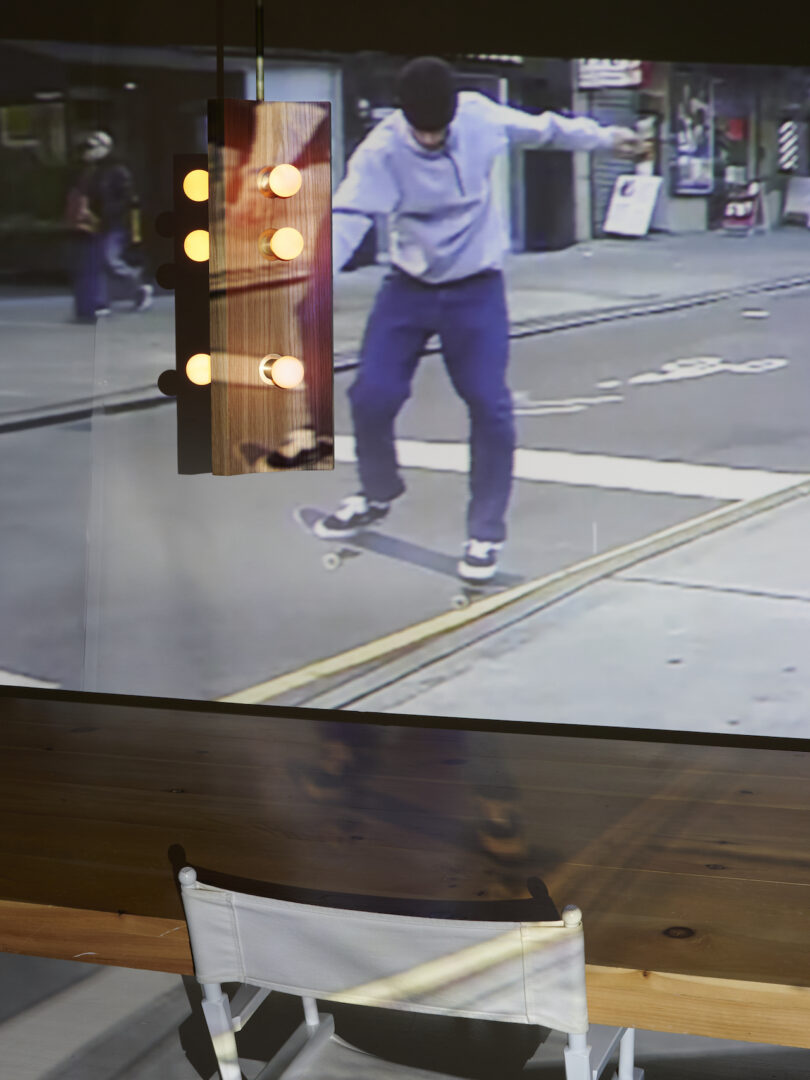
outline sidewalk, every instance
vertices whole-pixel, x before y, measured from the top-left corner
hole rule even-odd
[[[513,336],[545,332],[593,322],[663,311],[810,281],[810,229],[787,227],[741,239],[714,232],[678,235],[656,234],[638,240],[602,239],[557,252],[510,255],[507,260],[507,278]],[[152,310],[136,316],[123,306],[94,328],[71,323],[71,298],[43,291],[5,289],[0,297],[0,343],[5,362],[0,398],[0,431],[88,415],[94,406],[129,408],[164,401],[155,385],[160,372],[174,366],[173,304],[171,295],[159,295]],[[335,283],[335,361],[337,371],[354,364],[368,310],[386,267],[372,266],[338,276]]]
[[[768,288],[810,282],[810,229],[785,227],[770,232],[746,237],[729,236],[718,232],[674,235],[659,233],[635,240],[607,238],[581,244],[557,252],[513,254],[507,257],[506,274],[513,335],[546,331],[619,317],[684,307]],[[335,291],[335,353],[337,362],[353,357],[370,300],[386,269],[382,267],[369,267],[337,277]]]
[[[581,590],[516,617],[465,648],[452,650],[452,642],[432,659],[427,651],[409,658],[409,671],[396,680],[386,668],[375,676],[379,690],[362,677],[306,702],[310,706],[345,707],[367,711],[534,722],[810,739],[810,571],[806,539],[810,531],[810,494],[806,494],[594,581]]]

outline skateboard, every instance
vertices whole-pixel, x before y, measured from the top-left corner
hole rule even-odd
[[[321,555],[321,564],[326,571],[335,572],[347,561],[369,552],[430,571],[454,580],[457,588],[451,597],[450,606],[455,609],[465,608],[477,599],[502,591],[522,582],[523,577],[498,571],[492,579],[479,583],[465,581],[459,578],[457,571],[457,558],[401,538],[370,528],[362,530],[353,536],[344,538],[321,538],[314,532],[315,524],[328,515],[323,511],[309,505],[294,509],[293,516],[297,524],[320,544],[330,547]]]

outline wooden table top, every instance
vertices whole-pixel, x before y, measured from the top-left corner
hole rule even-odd
[[[185,973],[193,971],[175,871],[185,863],[223,876],[299,888],[446,903],[525,898],[527,877],[541,878],[558,907],[574,902],[583,909],[592,1022],[810,1047],[810,753],[795,749],[682,744],[633,738],[590,738],[535,729],[490,731],[411,726],[408,718],[388,717],[384,726],[359,723],[362,714],[194,705],[3,690],[0,696],[0,950]],[[345,752],[358,764],[351,783],[329,784],[323,776]],[[492,856],[492,848],[516,856],[510,865]]]

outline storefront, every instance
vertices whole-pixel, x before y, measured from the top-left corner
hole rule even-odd
[[[788,141],[784,124],[801,111],[804,85],[796,70],[752,65],[673,65],[669,72],[666,150],[671,223],[674,231],[685,231],[696,228],[715,229],[722,227],[727,203],[756,183],[762,191],[764,222],[771,226],[779,225],[788,175],[801,169],[801,126],[794,128],[796,153],[790,158],[783,150]]]

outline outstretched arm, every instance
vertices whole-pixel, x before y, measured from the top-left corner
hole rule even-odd
[[[643,156],[645,147],[643,138],[630,128],[600,125],[597,121],[587,117],[569,117],[550,111],[534,115],[509,106],[488,102],[492,117],[502,124],[511,144],[575,151],[607,150],[622,155],[637,157]]]
[[[373,222],[374,215],[391,213],[400,199],[395,181],[386,162],[384,149],[379,138],[372,132],[356,150],[349,160],[347,174],[334,194],[332,219],[333,233],[333,269],[335,273],[343,268],[359,245]]]

